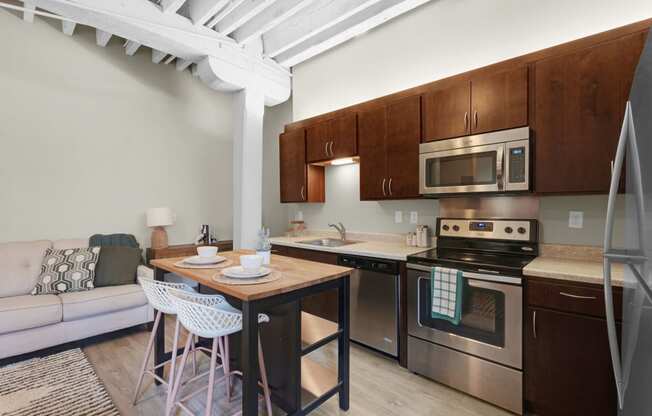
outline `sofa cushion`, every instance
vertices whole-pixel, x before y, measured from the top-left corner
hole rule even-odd
[[[137,269],[140,264],[142,254],[141,249],[137,248],[117,246],[106,246],[101,248],[100,256],[97,264],[94,285],[96,288],[108,286],[113,286],[129,284],[136,284]]]
[[[41,241],[21,242],[12,242],[0,244],[0,298],[12,296],[25,295],[29,294],[37,284],[45,251],[51,247],[51,241],[42,240]]]
[[[75,248],[59,250],[47,249],[43,260],[39,280],[32,292],[33,295],[52,294],[90,290],[94,288],[95,269],[100,253],[100,247],[91,247],[87,248]]]
[[[28,295],[22,295],[12,297],[0,298],[0,334],[34,328],[58,323],[62,321],[62,304],[60,298],[55,295],[34,296]]]
[[[141,287],[135,283],[130,285],[114,286],[98,288],[89,291],[65,293],[58,295],[61,299],[63,306],[63,321],[70,321],[88,317],[141,306],[147,304],[147,300]]]
[[[74,248],[85,248],[89,247],[89,239],[63,239],[57,240],[52,241],[52,248],[56,250],[60,250]]]

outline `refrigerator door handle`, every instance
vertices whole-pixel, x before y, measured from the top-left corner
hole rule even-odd
[[[606,317],[610,349],[618,396],[619,408],[623,409],[625,388],[615,318],[611,277],[611,263],[622,263],[627,265],[652,302],[652,290],[636,267],[646,262],[644,232],[639,232],[639,249],[635,251],[615,250],[612,245],[613,230],[615,215],[615,201],[618,191],[622,169],[625,157],[625,150],[630,149],[630,166],[632,174],[630,181],[634,188],[638,225],[638,229],[643,230],[645,225],[644,221],[645,215],[642,183],[639,158],[632,113],[631,104],[628,100],[626,107],[625,115],[615,158],[612,165],[612,173],[605,228],[603,270]]]

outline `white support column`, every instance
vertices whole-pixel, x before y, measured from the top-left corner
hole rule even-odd
[[[234,249],[245,248],[255,248],[258,230],[262,227],[262,186],[263,164],[263,117],[265,108],[263,91],[259,88],[249,87],[234,94],[234,121],[233,125],[234,147],[233,216],[233,233]]]

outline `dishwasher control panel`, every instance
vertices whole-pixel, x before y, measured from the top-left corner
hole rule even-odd
[[[338,257],[338,263],[339,265],[356,269],[374,271],[379,273],[392,274],[394,275],[399,274],[398,263],[394,261],[346,255],[342,255]]]

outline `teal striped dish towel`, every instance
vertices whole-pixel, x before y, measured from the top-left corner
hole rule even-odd
[[[434,267],[431,272],[431,287],[432,303],[431,318],[446,320],[456,325],[460,324],[462,312],[463,272],[459,270],[440,267]]]

